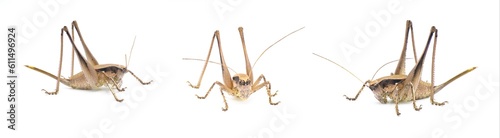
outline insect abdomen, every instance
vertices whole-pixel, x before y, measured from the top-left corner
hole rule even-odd
[[[429,83],[421,80],[418,86],[418,89],[416,89],[416,100],[422,99],[430,97],[431,94],[431,90],[435,88]],[[435,93],[437,93],[436,91]]]

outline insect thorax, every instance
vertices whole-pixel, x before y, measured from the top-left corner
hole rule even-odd
[[[370,85],[368,86],[372,91],[374,94],[374,96],[379,102],[384,104],[387,103],[387,98],[388,96],[392,99],[390,94],[394,91],[398,83],[399,83],[403,80],[397,79],[384,79],[382,80],[375,80],[379,82],[377,83],[370,83]]]
[[[97,70],[103,74],[102,78],[103,77],[105,79],[102,79],[107,81],[102,83],[106,83],[106,82],[111,86],[113,86],[115,83],[119,86],[117,87],[121,87],[122,81],[122,79],[125,73],[129,72],[128,71],[125,66],[120,65],[117,65],[113,66],[108,66],[104,68],[99,69]]]

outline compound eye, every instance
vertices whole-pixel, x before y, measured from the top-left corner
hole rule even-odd
[[[239,85],[245,85],[245,82],[243,81],[239,81]]]
[[[248,85],[252,82],[249,80],[247,82],[246,80],[246,85]]]
[[[232,79],[234,80],[232,81],[237,81],[238,82],[239,81],[239,77],[238,76],[234,76]]]

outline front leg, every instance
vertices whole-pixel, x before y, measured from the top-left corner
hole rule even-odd
[[[124,90],[128,87],[119,88],[119,86],[117,82],[111,77],[107,75],[105,71],[100,72],[105,75],[110,81],[111,79],[112,84],[113,82],[113,87],[115,88],[120,92],[126,91]]]
[[[370,81],[371,80],[367,80],[360,89],[354,98],[351,98],[346,95],[342,95],[348,100],[353,101],[357,99],[360,94],[363,90],[366,85],[367,87],[367,85]]]
[[[262,75],[261,74],[252,86],[252,93],[255,92],[265,86],[266,86],[267,93],[269,98],[269,103],[272,105],[276,105],[280,103],[280,101],[276,102],[272,102],[271,96],[272,97],[276,96],[278,91],[277,91],[273,94],[271,94],[271,86],[270,82],[266,81],[265,77]],[[257,83],[261,83],[260,82],[262,78],[264,82],[260,84]]]
[[[226,86],[220,82],[218,81],[217,81],[212,84],[212,85],[209,89],[204,96],[200,96],[196,94],[196,97],[199,99],[205,99],[211,91],[216,84],[219,85],[221,93],[223,100],[225,106],[223,108],[222,106],[222,111],[226,111],[228,110],[228,106],[226,98],[223,92],[224,91],[226,91],[230,93],[236,93],[231,89],[230,89]]]
[[[147,82],[142,81],[140,78],[135,75],[132,71],[128,70],[129,73],[130,71],[130,74],[134,76],[142,85],[148,85],[154,80],[151,80]]]
[[[212,89],[216,84],[220,86],[220,87],[224,87],[224,85],[218,81],[217,81],[215,82],[214,82],[204,96],[199,96],[197,93],[196,96],[198,99],[205,99],[211,91]],[[192,87],[197,89],[200,87]]]
[[[118,98],[115,93],[111,87],[110,85],[109,87],[109,83],[107,79],[105,84],[108,88],[114,97],[114,98],[117,102],[121,102],[124,100],[122,99],[118,99]]]

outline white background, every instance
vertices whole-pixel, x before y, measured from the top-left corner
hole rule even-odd
[[[474,137],[499,137],[499,96],[498,92],[499,48],[499,5],[498,1],[428,1],[394,0],[372,1],[363,0],[330,2],[264,1],[237,1],[214,0],[193,2],[179,1],[167,1],[160,3],[137,1],[67,1],[45,0],[28,2],[9,0],[0,2],[1,27],[6,29],[8,25],[16,25],[22,38],[18,48],[19,89],[17,131],[8,130],[6,121],[0,132],[1,137],[87,137],[85,133],[92,133],[92,137],[318,137]],[[400,104],[401,117],[395,116],[394,104],[380,104],[373,96],[369,89],[365,89],[357,101],[348,101],[342,95],[354,96],[363,84],[337,66],[311,54],[315,52],[331,59],[346,67],[364,81],[370,79],[378,67],[385,63],[399,58],[403,43],[405,24],[408,19],[413,20],[418,58],[422,52],[431,26],[437,26],[439,33],[436,60],[435,81],[439,84],[468,68],[477,66],[478,68],[449,85],[436,95],[436,101],[450,101],[447,105],[440,107],[431,105],[428,98],[417,101],[424,106],[421,111],[415,111],[410,103]],[[74,90],[62,84],[58,95],[46,95],[41,89],[55,90],[55,80],[20,65],[32,65],[53,73],[57,73],[60,45],[60,28],[70,23],[77,19],[87,45],[100,63],[125,64],[123,56],[129,52],[134,36],[137,37],[129,69],[144,80],[155,80],[151,85],[142,86],[130,75],[124,76],[123,84],[128,89],[117,96],[125,99],[123,103],[117,103],[107,89],[92,91]],[[230,110],[222,112],[223,103],[217,85],[205,100],[199,100],[193,95],[205,93],[214,81],[222,81],[220,67],[212,64],[208,66],[200,89],[191,89],[185,81],[196,83],[204,62],[181,60],[185,57],[205,59],[214,30],[220,29],[223,49],[227,65],[244,73],[244,60],[237,28],[243,25],[250,60],[252,64],[263,50],[286,34],[301,27],[305,28],[282,41],[268,51],[260,60],[254,70],[255,75],[264,74],[279,93],[273,100],[283,102],[276,106],[269,106],[264,88],[245,101],[239,101],[226,94]],[[65,38],[63,69],[62,75],[68,78],[70,67],[70,42]],[[354,38],[358,35],[357,28],[363,33],[371,33],[364,46],[354,44]],[[431,50],[429,52],[424,67],[422,79],[430,81]],[[391,74],[397,64],[391,64],[379,72],[378,77]],[[379,21],[372,14],[389,13],[384,18],[386,22]],[[213,48],[211,60],[218,61],[217,48]],[[354,49],[358,51],[350,55],[341,49]],[[407,73],[413,66],[413,60],[408,60]],[[0,102],[3,111],[7,110],[7,102]],[[53,3],[49,10],[45,9],[44,3]],[[387,5],[396,4],[396,10]],[[342,43],[352,45],[343,48]],[[5,92],[1,99],[7,99]],[[414,56],[410,50],[408,57]]]

